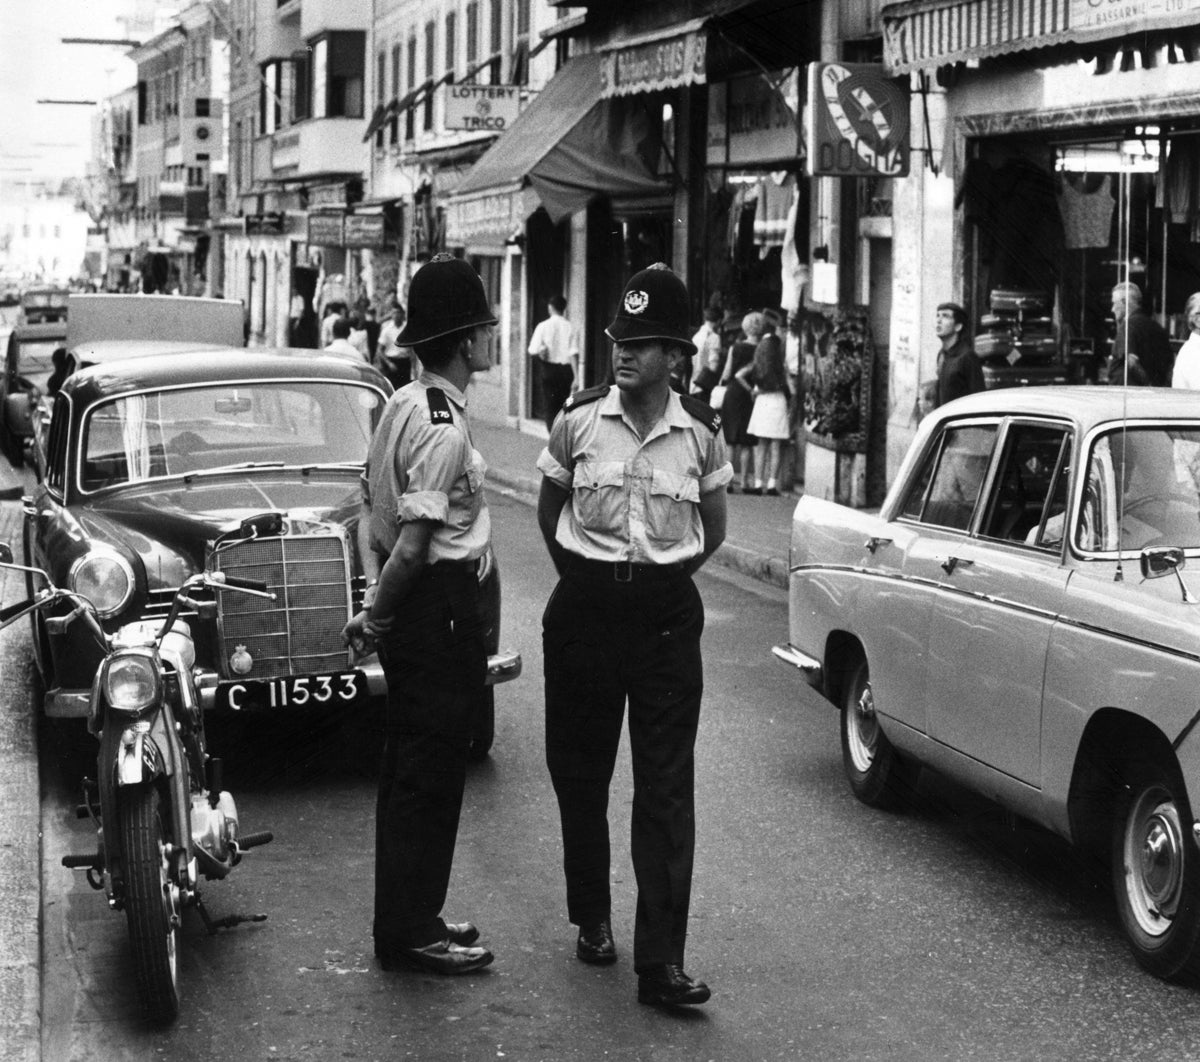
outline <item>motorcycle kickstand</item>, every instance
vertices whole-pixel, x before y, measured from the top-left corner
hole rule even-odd
[[[197,895],[194,905],[199,914],[209,936],[214,936],[222,929],[232,928],[244,922],[264,922],[269,917],[265,914],[245,915],[232,915],[214,920],[208,913],[202,900]]]

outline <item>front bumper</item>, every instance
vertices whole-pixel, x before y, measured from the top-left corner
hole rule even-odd
[[[815,688],[820,689],[823,683],[823,668],[821,662],[815,658],[808,655],[789,643],[783,643],[772,648],[773,654],[783,662],[800,670],[809,684]]]
[[[47,692],[44,703],[45,714],[51,718],[88,718],[90,710],[91,690],[66,690],[57,688]],[[486,684],[492,686],[513,680],[522,673],[522,657],[518,651],[501,651],[489,656]],[[383,669],[376,656],[370,656],[355,666],[366,677],[369,696],[374,697],[386,695],[387,686]],[[197,694],[202,708],[209,711],[214,705],[219,678],[213,671],[199,670],[196,676]]]

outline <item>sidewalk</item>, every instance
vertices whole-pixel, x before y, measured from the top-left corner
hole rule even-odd
[[[799,495],[786,494],[779,497],[751,496],[738,493],[727,495],[728,513],[726,541],[710,561],[776,587],[786,588],[791,519]],[[535,463],[545,444],[545,440],[492,420],[472,419],[473,441],[488,465],[487,482],[492,486],[506,489],[526,503],[535,504],[542,480]]]

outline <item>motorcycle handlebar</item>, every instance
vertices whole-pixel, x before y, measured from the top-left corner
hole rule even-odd
[[[260,593],[268,593],[268,585],[265,581],[231,576],[224,573],[220,580],[226,587]]]

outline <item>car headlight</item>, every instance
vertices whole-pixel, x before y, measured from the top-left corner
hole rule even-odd
[[[74,563],[69,574],[69,587],[76,593],[92,602],[100,616],[106,618],[118,614],[128,603],[133,593],[134,585],[133,571],[128,562],[113,550],[94,546],[90,551]]]
[[[138,712],[158,702],[161,695],[160,672],[152,656],[140,651],[131,651],[110,657],[106,664],[102,688],[106,702],[114,710],[128,712]]]

